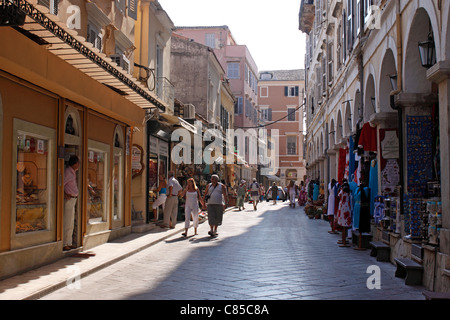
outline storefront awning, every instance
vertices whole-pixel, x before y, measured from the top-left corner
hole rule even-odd
[[[160,115],[161,120],[162,120],[170,124],[171,125],[178,125],[184,128],[194,134],[198,133],[197,132],[196,127],[192,125],[183,119],[179,117],[172,115],[164,113]]]
[[[120,67],[107,56],[96,48],[83,37],[79,36],[77,32],[68,28],[58,17],[49,13],[48,9],[43,6],[31,3],[25,0],[10,0],[8,4],[12,9],[25,13],[25,22],[16,28],[23,31],[22,33],[37,38],[46,46],[47,50],[54,54],[92,78],[112,89],[131,102],[142,108],[157,108],[164,112],[167,105],[152,93],[146,87]]]
[[[273,175],[266,175],[263,177],[265,177],[270,181],[276,181],[278,182],[282,180],[278,177]]]

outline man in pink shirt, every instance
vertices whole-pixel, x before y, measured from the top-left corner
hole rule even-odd
[[[72,244],[73,230],[74,226],[75,210],[78,194],[78,188],[76,172],[79,168],[80,165],[78,157],[74,155],[72,155],[69,160],[68,165],[65,170],[64,175],[64,206],[63,225],[64,223],[63,232],[63,250],[65,251],[70,250],[76,248]]]

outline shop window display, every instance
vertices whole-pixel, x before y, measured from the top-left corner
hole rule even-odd
[[[106,187],[107,175],[107,152],[100,149],[89,147],[88,152],[88,215],[89,223],[93,223],[106,221],[107,203],[107,192]]]
[[[41,136],[18,131],[16,136],[17,140],[16,183],[16,233],[26,233],[48,229],[49,215],[48,162],[49,164],[49,151],[50,143],[48,138]]]

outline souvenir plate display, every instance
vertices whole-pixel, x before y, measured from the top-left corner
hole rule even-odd
[[[407,116],[407,155],[408,193],[416,197],[425,197],[427,192],[427,182],[433,179],[433,152],[432,148],[433,144],[433,124],[431,116]]]

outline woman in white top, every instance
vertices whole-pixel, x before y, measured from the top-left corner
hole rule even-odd
[[[199,211],[200,211],[198,203],[200,201],[203,207],[204,205],[203,198],[201,197],[200,192],[196,185],[195,181],[192,177],[187,180],[187,184],[186,188],[181,191],[180,198],[186,196],[185,209],[185,232],[181,234],[186,237],[188,229],[190,225],[191,214],[193,219],[193,224],[195,232],[195,235],[197,235],[197,230],[199,222]]]

